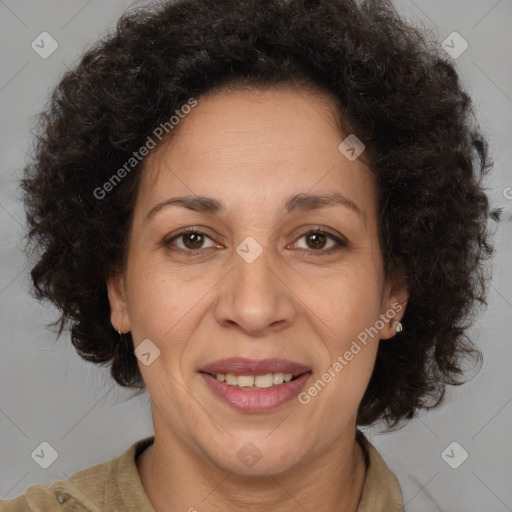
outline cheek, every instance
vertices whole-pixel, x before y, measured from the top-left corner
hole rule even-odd
[[[332,279],[328,289],[312,294],[309,309],[315,314],[310,316],[317,325],[319,338],[323,343],[325,351],[321,358],[320,372],[316,377],[315,384],[306,391],[312,396],[322,394],[325,404],[337,404],[334,409],[326,412],[332,417],[347,411],[352,411],[356,409],[364,393],[372,373],[379,342],[380,314],[380,283],[378,273],[352,271],[343,273]]]
[[[174,267],[171,272],[169,264],[149,263],[145,265],[133,264],[127,288],[128,299],[128,310],[135,347],[147,338],[160,349],[159,362],[164,364],[166,370],[181,375],[178,369],[183,363],[183,357],[189,342],[202,319],[208,295],[218,280],[213,273],[203,273],[202,277],[192,280]],[[147,367],[142,366],[141,371],[147,373]]]
[[[378,273],[354,267],[335,273],[321,289],[309,288],[306,293],[309,297],[308,306],[323,323],[329,336],[329,344],[341,351],[352,339],[356,339],[359,335],[374,326],[379,317],[381,306],[381,282]]]
[[[198,286],[189,286],[179,270],[171,269],[168,264],[152,260],[151,258],[140,259],[134,258],[135,262],[128,273],[127,294],[129,298],[128,308],[131,322],[135,330],[139,330],[142,337],[151,335],[163,340],[176,323],[192,309],[201,291]]]

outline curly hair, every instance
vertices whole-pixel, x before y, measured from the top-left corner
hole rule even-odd
[[[115,29],[91,46],[74,67],[62,76],[39,119],[37,138],[21,184],[28,223],[27,250],[35,259],[31,273],[34,298],[48,300],[60,309],[58,336],[70,324],[72,344],[83,359],[109,365],[112,378],[121,386],[144,389],[129,332],[123,344],[111,323],[106,281],[109,274],[124,268],[129,234],[144,158],[111,189],[103,201],[95,192],[144,145],[154,130],[192,97],[198,98],[212,91],[240,87],[267,88],[283,84],[324,91],[340,105],[340,125],[364,142],[366,162],[376,177],[379,193],[379,232],[386,275],[400,271],[410,295],[403,321],[407,328],[389,340],[380,340],[374,370],[358,411],[357,424],[365,426],[384,419],[391,427],[414,416],[416,410],[433,408],[442,402],[446,385],[460,385],[465,357],[482,362],[482,355],[467,333],[474,319],[477,305],[487,304],[487,261],[493,253],[487,219],[499,220],[499,210],[491,210],[481,182],[492,167],[488,145],[476,121],[472,101],[462,87],[452,61],[422,31],[404,22],[388,0],[176,0],[127,11],[119,20]]]

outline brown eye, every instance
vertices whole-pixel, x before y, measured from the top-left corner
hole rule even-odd
[[[215,247],[216,245],[209,236],[201,232],[193,230],[187,230],[189,231],[182,232],[174,236],[163,241],[164,246],[172,250],[191,253],[201,252],[204,249]],[[211,245],[204,247],[206,240],[210,240]]]
[[[192,250],[200,248],[204,241],[203,235],[197,232],[192,232],[181,235],[184,242],[184,244],[187,248]]]
[[[209,236],[202,232],[195,230],[189,229],[163,241],[163,245],[170,250],[187,254],[191,256],[199,255],[205,252],[206,249],[217,248],[223,248],[215,243]],[[303,234],[298,240],[306,239],[306,247],[300,247],[298,241],[294,244],[297,248],[310,254],[314,254],[319,256],[331,254],[345,247],[348,247],[348,243],[342,238],[330,233],[317,230],[313,230]],[[203,245],[209,240],[210,246]]]
[[[299,240],[305,239],[306,248],[298,246],[298,248],[310,253],[317,253],[320,255],[329,254],[348,246],[348,244],[342,238],[326,232],[320,231],[309,231],[301,236]],[[327,244],[331,241],[331,245]],[[296,245],[298,245],[297,241]]]
[[[306,236],[307,243],[310,248],[315,249],[323,249],[326,243],[328,237],[324,234],[315,232],[304,236]]]

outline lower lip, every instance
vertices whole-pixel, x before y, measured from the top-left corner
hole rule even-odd
[[[218,397],[232,407],[240,411],[253,413],[270,411],[278,408],[291,400],[298,395],[312,373],[307,372],[296,379],[285,383],[268,388],[259,388],[246,390],[230,386],[205,373],[201,373],[211,391]]]

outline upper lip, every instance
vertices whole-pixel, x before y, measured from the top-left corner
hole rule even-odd
[[[254,376],[271,373],[289,373],[296,376],[311,371],[309,367],[289,360],[274,358],[258,360],[239,357],[232,357],[234,358],[221,359],[203,366],[199,371],[212,374],[228,374]]]

